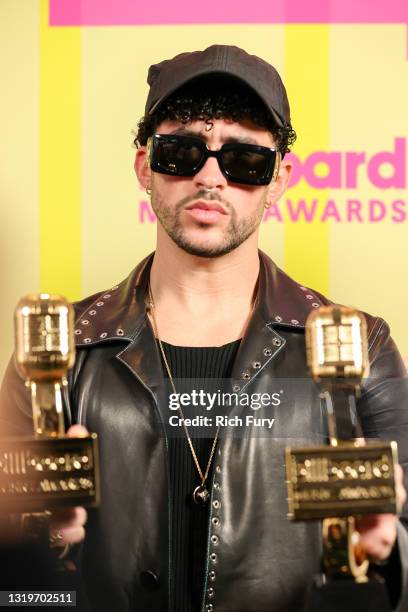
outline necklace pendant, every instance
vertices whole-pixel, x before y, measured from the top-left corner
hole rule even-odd
[[[193,499],[196,504],[204,506],[209,498],[211,496],[210,495],[207,489],[204,485],[200,485],[195,488],[193,492]]]

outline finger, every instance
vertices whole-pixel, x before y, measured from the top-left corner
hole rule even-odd
[[[58,510],[54,511],[50,520],[50,530],[56,529],[60,529],[66,527],[82,526],[86,524],[87,518],[87,513],[84,507],[71,507]]]
[[[396,489],[397,499],[400,509],[407,499],[407,493],[403,481],[404,474],[401,465],[395,463],[394,470],[394,474]]]
[[[394,467],[394,475],[395,481],[397,486],[403,486],[403,477],[404,475],[403,470],[400,464],[395,464]]]
[[[372,515],[362,518],[357,521],[356,526],[360,534],[360,543],[361,547],[370,560],[374,562],[382,561],[388,558],[394,545],[396,538],[396,523],[397,519],[395,515],[391,514],[385,514],[381,515]]]
[[[379,515],[367,515],[356,519],[355,523],[357,531],[362,535],[368,531],[372,530],[378,526],[379,519]]]
[[[397,519],[396,515],[389,513],[384,514],[368,515],[356,520],[356,528],[362,537],[366,534],[373,534],[376,536],[380,537],[383,531],[386,532],[394,530]]]
[[[61,529],[57,529],[49,533],[53,541],[53,545],[60,547],[65,546],[68,544],[76,544],[82,541],[85,537],[85,531],[84,527],[80,526],[73,527],[66,527]]]
[[[374,543],[365,545],[361,543],[361,548],[364,552],[369,561],[373,563],[378,563],[384,561],[388,559],[391,553],[393,548],[393,544],[388,541],[384,540],[385,541],[378,541]]]
[[[85,437],[89,435],[88,431],[84,426],[79,424],[75,424],[70,427],[66,433],[67,437]]]

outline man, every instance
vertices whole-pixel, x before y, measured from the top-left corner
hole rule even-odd
[[[245,435],[237,435],[233,427],[210,427],[202,438],[191,428],[179,427],[176,435],[169,425],[169,395],[176,397],[187,379],[198,381],[231,379],[234,393],[251,395],[276,391],[275,380],[295,381],[308,378],[305,356],[304,324],[309,313],[329,300],[289,279],[257,247],[259,226],[265,209],[281,197],[288,184],[292,164],[284,157],[294,138],[285,86],[272,65],[235,47],[215,45],[201,52],[183,54],[149,68],[150,89],[144,117],[139,124],[135,169],[140,184],[148,191],[158,220],[156,252],[141,262],[124,283],[77,303],[77,357],[66,399],[67,422],[79,424],[100,435],[102,498],[100,509],[89,512],[83,549],[84,577],[92,610],[223,611],[271,610],[293,612],[303,609],[306,589],[320,569],[321,531],[320,523],[288,523],[283,456],[285,446],[293,442],[318,443],[326,436],[315,387],[308,386],[301,398],[294,396],[282,411],[269,406],[258,411],[259,418],[274,416],[273,434],[257,433],[255,424],[247,426]],[[371,368],[358,409],[365,436],[398,440],[401,464],[407,460],[406,400],[408,392],[403,365],[384,321],[367,315]],[[386,578],[393,604],[407,610],[406,580],[408,559],[408,536],[393,514],[362,518],[359,527],[362,547]],[[11,365],[6,378],[3,404],[13,405],[17,431],[30,430],[28,401]],[[82,536],[84,514],[55,523],[64,544]],[[397,472],[399,497],[404,498],[401,474]],[[228,414],[238,416],[246,410],[236,405]]]

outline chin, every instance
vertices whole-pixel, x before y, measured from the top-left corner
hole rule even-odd
[[[206,258],[216,258],[225,255],[235,249],[239,245],[231,244],[211,244],[205,243],[205,244],[184,240],[174,240],[177,246],[189,254],[197,257]]]
[[[176,245],[187,253],[194,256],[204,258],[217,258],[227,254],[236,249],[251,236],[257,227],[252,225],[237,231],[233,227],[228,231],[220,231],[215,228],[211,229],[215,231],[205,232],[188,231],[180,227],[176,227],[166,230],[168,235]]]

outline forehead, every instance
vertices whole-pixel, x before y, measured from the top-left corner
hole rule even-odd
[[[235,121],[223,118],[224,119],[199,120],[183,123],[177,120],[166,120],[160,123],[156,129],[156,133],[161,134],[181,134],[198,136],[208,143],[219,141],[221,143],[234,140],[256,144],[269,147],[275,143],[271,132],[247,119],[239,121]]]

